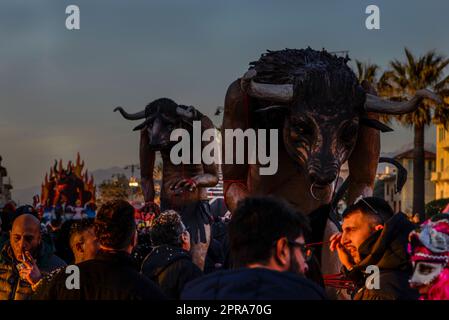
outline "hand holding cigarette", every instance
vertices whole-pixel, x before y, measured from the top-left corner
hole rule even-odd
[[[32,256],[29,251],[26,251],[24,255],[22,252],[22,259],[23,263],[22,263],[17,266],[19,273],[20,277],[25,280],[32,285],[35,285],[42,277],[41,273],[37,265],[36,261]]]

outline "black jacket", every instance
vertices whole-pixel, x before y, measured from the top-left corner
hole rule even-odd
[[[410,287],[408,282],[412,273],[412,267],[406,250],[408,242],[408,235],[415,227],[406,217],[403,213],[397,213],[391,219],[387,221],[382,230],[378,230],[373,234],[360,246],[359,251],[361,262],[350,272],[346,274],[356,283],[357,291],[354,296],[354,300],[414,300],[418,298],[418,292]],[[365,284],[368,274],[364,273],[369,265],[374,265],[378,267],[380,272],[379,281],[379,289],[368,289]]]
[[[4,245],[0,253],[0,300],[25,300],[30,299],[33,294],[32,286],[27,281],[20,278],[17,268],[18,263],[14,256],[9,240]],[[38,267],[43,277],[54,270],[67,265],[60,258],[53,254],[53,248],[51,244],[44,241],[43,240],[39,250],[38,258],[36,257]]]
[[[240,269],[219,271],[195,280],[186,285],[181,296],[181,300],[325,300],[326,297],[323,289],[311,281],[299,275],[288,272],[280,272],[262,268],[242,268]]]
[[[206,256],[205,260],[204,273],[206,274],[217,271],[223,269],[225,259],[225,255],[222,244],[217,240],[213,238],[211,238],[208,250]]]
[[[203,275],[202,272],[192,261],[190,254],[181,248],[165,245],[154,248],[152,252],[146,257],[142,265],[142,273],[150,279],[157,283],[166,296],[171,299],[179,299],[181,293],[186,283]]]
[[[78,264],[80,275],[80,289],[67,289],[65,284],[66,280],[69,275],[64,272],[59,272],[42,292],[34,298],[40,300],[161,300],[166,298],[156,284],[138,272],[137,266],[129,254],[122,252],[108,252],[100,251],[95,259],[86,261]]]

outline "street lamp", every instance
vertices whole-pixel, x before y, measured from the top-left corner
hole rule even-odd
[[[129,182],[129,186],[132,187],[138,187],[139,185],[135,177],[133,176],[131,176]]]
[[[136,169],[140,169],[139,165],[133,164],[129,165],[124,167],[125,170],[130,169],[131,169],[131,176],[128,184],[131,189],[131,200],[134,201],[135,199],[135,191],[139,186],[139,184],[137,180],[134,175],[135,168]]]

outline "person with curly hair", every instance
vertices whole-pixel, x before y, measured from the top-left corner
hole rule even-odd
[[[167,296],[172,299],[179,299],[181,293],[186,283],[201,276],[202,272],[199,267],[194,264],[190,253],[191,246],[190,241],[190,235],[183,222],[180,215],[175,211],[169,210],[162,213],[152,221],[150,235],[152,244],[154,248],[151,252],[145,259],[142,265],[142,273],[156,282]]]

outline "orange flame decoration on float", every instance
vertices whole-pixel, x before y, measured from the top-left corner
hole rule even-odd
[[[94,183],[94,179],[92,173],[90,177],[87,169],[83,172],[85,164],[84,159],[82,162],[78,152],[75,164],[69,161],[66,168],[63,167],[62,159],[58,161],[56,159],[54,165],[50,169],[50,174],[46,173],[45,176],[44,181],[41,186],[41,205],[48,207],[61,205],[64,203],[73,206],[83,206],[89,202],[95,202],[96,187]]]

